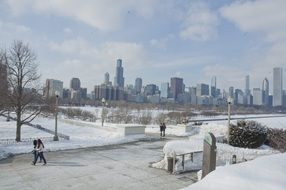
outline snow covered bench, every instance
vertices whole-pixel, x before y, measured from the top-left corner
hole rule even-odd
[[[192,128],[191,124],[178,124],[178,126],[177,124],[178,130],[179,128],[182,133],[186,133],[191,132]]]
[[[117,125],[116,128],[117,126],[117,131],[122,134],[126,136],[129,135],[143,135],[145,134],[145,130],[146,126],[140,125]]]

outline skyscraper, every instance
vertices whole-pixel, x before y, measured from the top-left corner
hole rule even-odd
[[[202,84],[197,84],[196,92],[196,96],[198,97],[206,95],[207,97],[209,94],[209,85],[201,83]]]
[[[263,93],[262,97],[263,105],[268,106],[269,106],[269,82],[267,78],[266,77],[263,81],[262,86],[262,95]]]
[[[250,77],[248,74],[245,78],[245,93],[246,97],[248,95],[250,95]]]
[[[146,96],[150,95],[154,95],[156,91],[156,85],[154,84],[149,84],[145,86],[144,93]]]
[[[234,98],[234,87],[229,87],[229,97]]]
[[[109,83],[109,73],[107,71],[104,76],[104,84],[108,85]]]
[[[282,89],[283,85],[282,80],[283,82],[283,69],[281,68],[274,68],[273,71],[273,106],[282,106],[283,102],[282,104],[282,99],[283,91]]]
[[[80,79],[78,78],[72,78],[70,84],[70,88],[76,91],[80,90],[81,86]]]
[[[47,79],[46,81],[45,94],[44,92],[45,97],[49,98],[57,95],[62,98],[63,98],[63,82],[59,80],[51,79]]]
[[[253,88],[253,105],[263,105],[263,91],[259,88]]]
[[[114,86],[122,88],[124,88],[124,81],[123,72],[122,61],[121,59],[117,59],[116,74],[116,76],[114,78]]]
[[[135,85],[134,90],[135,88],[135,93],[137,94],[141,93],[142,85],[142,78],[136,78],[135,81]]]
[[[213,76],[211,80],[211,95],[212,97],[216,97],[217,96],[216,91],[216,85],[217,81],[216,80],[216,76]]]
[[[161,86],[161,97],[164,98],[168,98],[169,96],[169,84],[167,81],[166,83],[162,83]]]
[[[176,101],[178,96],[178,95],[182,93],[183,93],[183,79],[181,78],[180,78],[175,77],[171,78],[171,85],[170,89],[172,96]]]

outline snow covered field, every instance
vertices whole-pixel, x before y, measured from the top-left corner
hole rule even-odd
[[[209,182],[216,184],[222,189],[220,184],[225,184],[225,187],[229,187],[233,183],[248,182],[248,178],[254,178],[256,175],[261,182],[269,189],[275,189],[279,190],[286,186],[277,175],[282,173],[282,169],[286,165],[285,161],[279,161],[285,159],[286,154],[280,154],[276,151],[264,145],[258,149],[249,149],[237,148],[221,143],[217,143],[217,159],[218,169],[205,178],[200,182],[187,188],[192,189],[217,189],[217,186],[209,185]],[[22,126],[22,139],[28,139],[45,138],[50,140],[44,141],[46,147],[46,151],[51,151],[108,145],[136,141],[143,138],[149,138],[148,135],[150,134],[159,136],[159,125],[147,125],[145,131],[146,135],[136,135],[124,136],[116,131],[117,124],[107,123],[102,127],[99,119],[96,123],[77,120],[69,120],[61,116],[58,121],[58,132],[70,136],[70,140],[61,140],[57,142],[52,141],[53,134],[48,133],[25,125]],[[225,136],[226,132],[227,121],[209,121],[200,126],[193,126],[191,132],[183,132],[179,125],[167,125],[166,135],[184,136],[189,138],[189,140],[181,140],[168,142],[165,146],[163,150],[165,158],[161,161],[152,165],[154,167],[166,169],[166,160],[168,156],[172,156],[174,151],[179,154],[195,151],[202,151],[203,139],[207,132],[211,132],[217,137]],[[15,121],[6,122],[5,117],[0,117],[0,160],[12,154],[26,153],[32,151],[32,142],[8,143],[3,143],[8,139],[15,139],[16,127]],[[276,118],[266,118],[252,119],[272,128],[282,128],[286,129],[286,117],[278,117]],[[55,123],[54,118],[40,116],[31,123],[38,124],[47,129],[54,130]],[[186,161],[185,169],[201,169],[202,154],[194,157],[194,162],[190,162]],[[228,164],[233,154],[237,155],[237,161],[240,162],[247,160],[248,162],[242,164],[232,165]],[[179,160],[175,170],[181,171],[182,167]],[[273,182],[262,181],[266,177],[273,179]],[[270,174],[257,174],[258,171],[265,172],[270,172]],[[276,173],[269,169],[272,167],[278,169]],[[245,189],[257,189],[256,186],[249,188]],[[229,182],[222,180],[224,176]],[[246,188],[242,184],[239,189]],[[264,155],[277,154],[272,156],[266,156]],[[282,176],[286,178],[285,171]],[[266,157],[255,159],[261,156]],[[274,182],[278,182],[274,187]],[[218,116],[223,118],[226,116]],[[252,183],[256,184],[256,181]]]
[[[241,189],[250,190],[286,190],[286,179],[285,181],[286,174],[286,153],[283,154],[279,154],[268,156],[261,157],[249,162],[234,165],[230,165],[226,167],[219,167],[214,171],[209,174],[204,178],[202,180],[181,190],[230,190],[243,190]]]
[[[85,147],[100,146],[114,144],[118,144],[135,141],[139,139],[146,138],[146,135],[140,135],[124,136],[113,131],[105,130],[97,123],[94,127],[86,126],[80,126],[76,125],[68,124],[59,120],[58,123],[58,132],[70,136],[70,140],[62,140],[61,138],[59,142],[55,142],[51,140],[44,142],[46,147],[46,151],[52,151],[68,149],[84,148]],[[6,122],[6,118],[0,117],[0,142],[0,159],[2,159],[12,154],[26,153],[32,151],[32,142],[17,143],[7,144],[3,143],[6,139],[15,139],[16,127],[16,122],[14,121]],[[50,137],[50,140],[53,136],[53,135],[37,129],[33,128],[29,126],[23,125],[22,128],[22,138],[35,138],[33,139]],[[54,130],[54,119],[48,118],[38,117],[32,122],[48,129]]]
[[[165,155],[164,159],[151,165],[156,168],[167,169],[167,158],[176,155],[184,154],[192,152],[203,151],[203,143],[205,134],[209,132],[213,133],[217,138],[226,136],[227,130],[226,125],[223,125],[214,123],[210,123],[207,125],[197,126],[193,128],[192,134],[189,138],[189,140],[179,140],[167,142],[163,149]],[[230,163],[233,155],[236,155],[237,162],[244,162],[245,160],[249,161],[261,156],[279,153],[279,152],[267,146],[263,146],[257,149],[251,149],[234,147],[227,144],[221,143],[216,143],[217,149],[217,166],[222,166]],[[194,161],[192,162],[189,158],[185,158],[184,170],[200,170],[202,167],[202,153],[194,154]],[[178,160],[175,167],[176,172],[182,171],[182,157],[177,157]]]

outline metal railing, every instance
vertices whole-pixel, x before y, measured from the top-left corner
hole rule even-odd
[[[172,172],[173,174],[178,173],[185,172],[185,159],[187,155],[191,155],[189,156],[192,163],[194,160],[194,154],[204,153],[202,152],[204,151],[193,151],[195,152],[191,152],[180,154],[176,154],[174,151],[173,158],[173,172]],[[182,158],[181,161],[182,159],[181,163],[183,170],[181,171],[176,171],[176,169],[175,169],[177,157],[181,157]]]

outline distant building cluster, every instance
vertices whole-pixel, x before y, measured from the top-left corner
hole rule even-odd
[[[95,85],[93,91],[88,96],[87,89],[81,87],[81,83],[79,78],[72,78],[70,84],[70,88],[68,89],[63,88],[63,82],[55,79],[47,79],[44,94],[47,97],[51,97],[56,95],[56,92],[66,103],[80,104],[81,100],[87,99],[100,101],[103,99],[109,101],[124,101],[142,103],[148,102],[151,103],[164,103],[168,102],[195,105],[219,105],[226,104],[228,97],[232,98],[232,103],[236,105],[255,106],[286,106],[286,93],[283,89],[283,68],[273,68],[273,94],[270,94],[269,85],[269,80],[265,77],[261,83],[261,87],[256,87],[251,90],[250,87],[250,77],[248,74],[245,78],[245,90],[237,89],[233,87],[229,87],[228,91],[219,89],[217,87],[217,79],[215,75],[211,79],[211,84],[200,83],[195,86],[190,87],[186,87],[182,78],[176,77],[172,77],[169,82],[163,82],[160,87],[154,84],[149,84],[143,85],[143,79],[139,77],[135,79],[134,85],[124,85],[125,81],[124,76],[124,71],[122,59],[117,59],[116,66],[116,71],[113,84],[110,80],[110,76],[107,71],[104,75],[104,79],[103,84]]]

